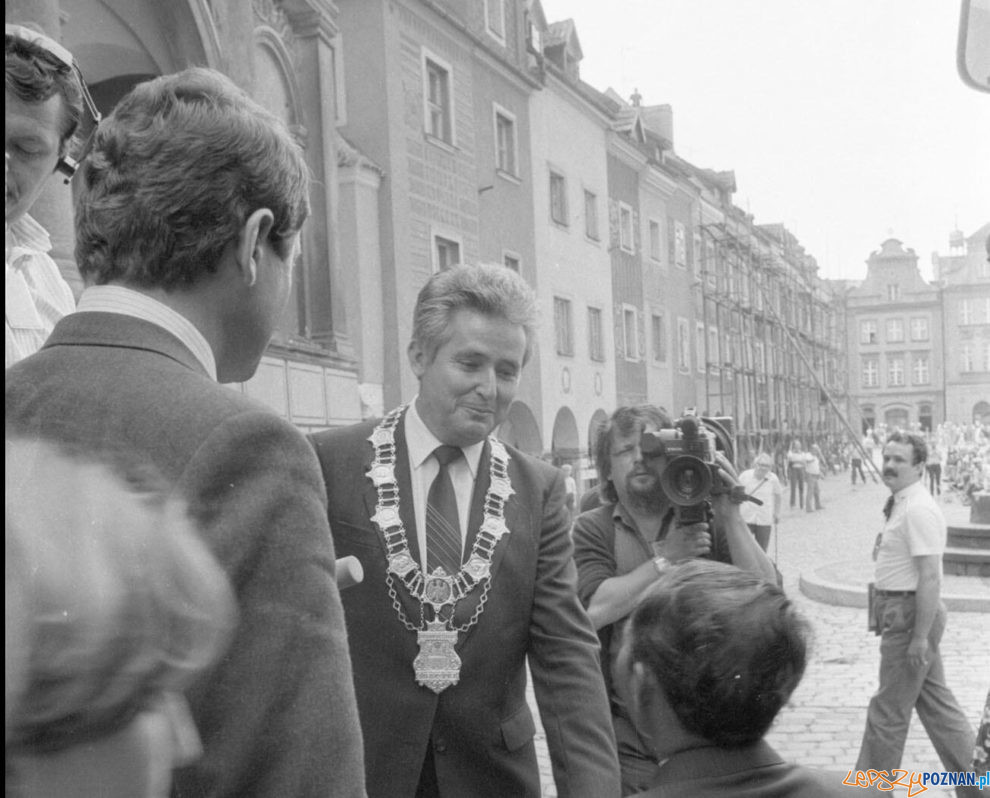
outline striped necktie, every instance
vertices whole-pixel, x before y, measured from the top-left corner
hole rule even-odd
[[[430,488],[427,499],[426,526],[427,569],[430,574],[438,567],[442,567],[449,576],[455,574],[461,569],[462,543],[456,497],[448,466],[462,456],[461,448],[442,444],[434,450],[433,454],[439,464],[439,470]]]

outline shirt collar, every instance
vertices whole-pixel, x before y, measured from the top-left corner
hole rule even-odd
[[[29,214],[25,214],[9,225],[5,225],[5,249],[7,249],[7,260],[11,262],[15,257],[12,249],[19,248],[36,252],[48,253],[52,247],[50,236],[43,226],[35,220]]]
[[[926,493],[928,489],[924,486],[922,478],[919,480],[901,489],[894,494],[895,505],[921,493]]]
[[[432,454],[435,449],[443,443],[429,430],[418,413],[416,407],[416,398],[409,404],[405,417],[405,436],[409,457],[410,466],[415,469],[420,467]],[[473,478],[477,476],[478,466],[485,443],[484,439],[477,443],[461,448]]]
[[[191,352],[212,380],[217,380],[217,369],[214,355],[208,342],[192,322],[176,311],[146,294],[118,285],[101,285],[86,288],[80,298],[76,312],[104,312],[124,315],[143,320],[161,327],[179,339]]]

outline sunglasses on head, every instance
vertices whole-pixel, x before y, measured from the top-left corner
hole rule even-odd
[[[72,179],[80,164],[90,150],[97,127],[102,117],[95,105],[79,67],[72,55],[67,49],[46,35],[23,25],[5,24],[5,40],[14,39],[27,42],[42,50],[58,64],[74,73],[80,85],[84,108],[75,132],[67,143],[64,155],[57,162],[56,169],[66,177],[66,184]]]

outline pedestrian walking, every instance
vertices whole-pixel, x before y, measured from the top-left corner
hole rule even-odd
[[[928,447],[921,435],[895,431],[884,446],[882,477],[891,493],[884,508],[884,525],[874,548],[876,596],[870,607],[870,626],[881,636],[879,686],[869,705],[866,726],[856,766],[861,772],[872,769],[891,772],[900,766],[912,712],[915,708],[947,772],[972,771],[971,754],[976,736],[946,683],[939,647],[946,620],[946,609],[941,600],[942,560],[948,529],[941,511],[922,483]],[[979,788],[957,787],[957,796],[978,796]]]
[[[863,462],[860,450],[855,447],[851,442],[847,446],[847,455],[850,463],[851,479],[851,483],[854,487],[856,484],[857,473],[861,481],[866,485],[866,480],[865,473],[863,469]]]
[[[820,490],[820,483],[824,477],[822,452],[817,444],[812,444],[810,450],[806,453],[805,472],[806,487],[805,504],[808,513],[822,509]]]
[[[787,458],[787,477],[790,484],[790,509],[796,507],[803,509],[804,505],[805,485],[805,467],[808,454],[802,449],[802,445],[799,439],[793,439]]]
[[[772,528],[778,523],[783,492],[783,488],[777,476],[772,470],[772,459],[768,453],[760,453],[756,458],[753,468],[746,470],[740,474],[739,480],[747,495],[759,500],[762,504],[751,502],[743,502],[740,506],[741,515],[762,549],[766,553]]]

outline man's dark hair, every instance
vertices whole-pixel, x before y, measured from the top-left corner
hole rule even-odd
[[[928,445],[923,436],[918,434],[897,430],[887,437],[886,443],[896,443],[909,445],[912,449],[912,465],[925,464],[928,458]]]
[[[625,635],[630,651],[630,666],[639,661],[654,676],[684,729],[720,747],[742,746],[760,740],[801,679],[806,666],[808,626],[781,589],[759,577],[723,563],[692,559],[665,572],[630,617]]]
[[[62,97],[62,123],[59,135],[59,156],[64,155],[67,144],[79,124],[83,108],[82,90],[76,73],[71,67],[37,44],[13,35],[5,34],[5,88],[23,102],[32,104],[44,102],[57,94]]]
[[[87,283],[102,284],[118,280],[126,284],[170,290],[192,285],[205,274],[215,272],[225,248],[235,240],[249,216],[261,207],[270,209],[275,217],[268,239],[283,258],[288,256],[289,243],[308,215],[309,173],[303,153],[284,123],[217,71],[196,67],[136,85],[99,126],[92,149],[81,170],[82,184],[76,211],[76,260]]]
[[[616,436],[627,436],[642,430],[645,425],[649,423],[659,428],[670,428],[674,424],[664,408],[647,404],[632,406],[623,406],[616,409],[605,423],[599,428],[595,446],[595,462],[599,477],[599,491],[603,500],[608,503],[618,502],[618,496],[610,476],[610,460],[612,444]]]

